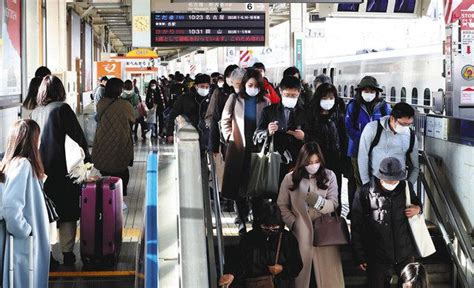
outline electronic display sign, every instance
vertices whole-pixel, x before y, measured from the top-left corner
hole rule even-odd
[[[157,12],[152,14],[151,43],[153,47],[172,46],[178,46],[182,45],[189,46],[265,46],[265,27],[266,21],[264,12],[210,13],[167,13]]]

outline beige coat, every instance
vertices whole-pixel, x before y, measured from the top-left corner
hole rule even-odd
[[[289,191],[293,183],[292,178],[292,172],[286,175],[281,185],[277,202],[282,214],[283,220],[287,226],[291,229],[298,241],[303,263],[303,268],[296,280],[296,288],[306,288],[309,286],[311,274],[311,264],[314,264],[314,271],[317,281],[317,287],[322,288],[340,288],[344,287],[344,280],[340,254],[338,246],[316,247],[313,246],[313,227],[311,219],[319,218],[323,214],[334,212],[338,205],[338,188],[335,175],[331,170],[326,170],[329,180],[328,185],[328,189],[322,190],[317,187],[315,179],[303,179],[300,183],[299,188],[293,191]],[[324,207],[319,211],[314,208],[308,209],[305,201],[309,190],[321,196],[326,199]]]
[[[228,144],[225,161],[222,189],[222,193],[223,197],[235,200],[239,197],[239,191],[247,188],[242,186],[243,183],[247,183],[245,177],[248,178],[248,171],[244,171],[250,167],[250,163],[244,163],[246,142],[245,141],[244,118],[245,104],[245,100],[235,94],[231,94],[226,103],[222,114],[221,123],[221,131]],[[267,101],[265,97],[265,101],[261,102],[257,102],[257,117],[256,121],[258,126],[263,108],[269,105],[268,99]]]

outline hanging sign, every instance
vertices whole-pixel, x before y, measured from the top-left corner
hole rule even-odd
[[[106,76],[110,78],[121,78],[122,76],[122,69],[121,62],[115,61],[100,61],[102,62],[97,62],[97,76],[99,77]]]

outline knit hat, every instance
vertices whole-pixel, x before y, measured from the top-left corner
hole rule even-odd
[[[379,85],[377,81],[374,77],[370,76],[366,76],[364,77],[363,77],[355,90],[360,91],[366,88],[372,88],[380,92],[384,91],[379,87]]]
[[[389,157],[384,159],[383,159],[381,163],[380,162],[379,170],[374,172],[374,176],[382,180],[396,181],[400,181],[406,179],[406,174],[405,170],[402,166],[402,165],[398,159],[393,157]]]

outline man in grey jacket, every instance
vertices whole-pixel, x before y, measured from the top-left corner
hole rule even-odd
[[[393,108],[390,116],[383,117],[378,121],[374,121],[367,124],[361,135],[358,157],[358,162],[362,183],[365,184],[369,182],[374,171],[378,171],[381,161],[388,157],[394,157],[398,159],[404,167],[408,167],[408,172],[407,179],[412,185],[416,182],[419,172],[418,149],[418,144],[414,133],[409,127],[413,124],[415,112],[413,108],[407,103],[397,103]]]

